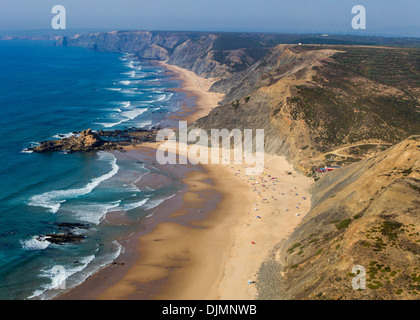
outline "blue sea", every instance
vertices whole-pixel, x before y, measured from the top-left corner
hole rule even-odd
[[[178,82],[170,78],[161,67],[149,62],[136,60],[130,54],[95,52],[75,47],[56,47],[51,41],[0,41],[0,292],[0,299],[50,299],[60,293],[59,284],[64,284],[57,277],[65,277],[66,288],[77,285],[97,270],[113,261],[124,250],[119,241],[134,231],[139,225],[112,225],[103,223],[107,213],[122,210],[134,220],[144,217],[149,210],[177,192],[176,177],[170,177],[175,183],[159,188],[138,188],[141,177],[152,170],[143,163],[118,156],[119,152],[67,153],[63,152],[36,154],[26,149],[42,141],[67,137],[83,129],[102,130],[124,129],[129,127],[146,128],[160,124],[178,110],[185,96],[170,89],[180,86]],[[73,228],[71,232],[87,237],[82,242],[62,245],[49,243],[42,235],[67,232],[60,223],[80,223],[89,227]]]

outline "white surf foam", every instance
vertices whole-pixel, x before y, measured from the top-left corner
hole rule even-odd
[[[109,153],[105,152],[98,152],[99,160],[105,161],[109,161],[112,167],[109,172],[99,177],[93,179],[87,184],[84,187],[80,188],[61,190],[55,190],[31,197],[29,205],[34,206],[38,206],[48,208],[52,213],[56,213],[60,208],[62,203],[69,199],[75,198],[84,195],[88,194],[94,190],[100,183],[112,177],[118,172],[119,168],[117,164],[115,156]]]
[[[105,217],[106,213],[116,210],[112,210],[119,207],[121,200],[109,203],[91,203],[87,205],[77,205],[74,210],[69,209],[76,215],[79,220],[93,224],[98,225]]]
[[[134,210],[132,209],[138,208],[142,206],[148,202],[150,200],[147,198],[140,201],[131,203],[127,203],[121,206],[121,204],[119,208],[125,211]]]
[[[168,94],[167,92],[166,99],[165,97],[164,101],[169,101],[170,99],[173,95],[173,93],[169,92]]]
[[[136,72],[134,70],[132,71],[121,73],[123,75],[127,75],[131,77],[132,78],[134,78],[136,76]]]
[[[145,94],[141,91],[132,90],[128,89],[123,90],[119,91],[124,94],[135,95],[140,95]]]
[[[113,123],[102,123],[98,122],[94,124],[98,124],[104,126],[102,127],[108,128],[113,127],[122,123],[128,120],[120,120],[120,121]]]
[[[38,240],[39,236],[33,236],[31,239],[27,240],[22,240],[20,241],[23,249],[28,250],[43,250],[47,248],[50,244],[50,242],[45,239]]]
[[[148,108],[139,108],[129,111],[125,111],[121,113],[121,116],[128,118],[130,120],[131,120],[142,114],[148,110]]]
[[[95,257],[94,255],[90,255],[82,258],[78,261],[78,265],[70,267],[71,266],[62,267],[64,266],[55,266],[48,268],[42,269],[40,274],[38,277],[42,278],[46,278],[51,280],[51,282],[42,286],[41,289],[35,291],[28,299],[36,298],[40,296],[49,290],[56,289],[66,284],[66,280],[71,276],[86,269]]]
[[[108,123],[101,122],[95,123],[101,125],[104,127],[109,128],[123,123],[134,119],[148,110],[148,108],[137,108],[126,111],[124,111],[118,114],[123,118],[116,122],[112,122]],[[128,108],[128,107],[129,106],[125,107]]]
[[[55,266],[42,269],[39,277],[50,279],[51,282],[43,285],[40,289],[34,291],[32,295],[27,298],[30,299],[51,299],[61,292],[58,290],[53,290],[65,285],[65,290],[70,289],[83,282],[90,276],[116,259],[125,251],[124,247],[116,241],[111,242],[115,248],[112,253],[102,256],[96,257],[95,255],[91,255],[81,258],[76,266],[68,266],[64,267],[64,272],[60,273],[63,269],[59,266]],[[69,278],[73,276],[70,283]]]
[[[156,207],[165,201],[175,196],[175,194],[172,195],[164,198],[158,199],[156,199],[149,202],[144,206],[146,210],[147,209],[152,209]]]
[[[152,125],[153,122],[150,120],[146,121],[143,121],[136,123],[136,126],[139,128],[144,128],[144,127]]]
[[[160,94],[156,99],[155,101],[159,102],[157,101],[162,101],[166,99],[166,94]]]
[[[60,139],[67,138],[68,138],[75,135],[74,133],[70,132],[71,133],[61,134],[57,134],[52,137],[54,138]]]

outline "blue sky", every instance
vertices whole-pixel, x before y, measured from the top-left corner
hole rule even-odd
[[[354,5],[364,5],[367,12],[367,25],[366,34],[390,34],[420,36],[420,0],[279,0],[0,0],[0,30],[37,29],[51,29],[51,10],[54,5],[63,5],[67,10],[67,29],[94,28],[113,30],[121,29],[221,31],[301,32],[352,32],[351,25],[352,15],[351,10]]]

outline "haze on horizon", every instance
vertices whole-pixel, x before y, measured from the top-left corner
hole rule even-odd
[[[209,31],[266,32],[327,33],[354,33],[360,35],[392,35],[420,37],[420,24],[419,19],[420,1],[414,0],[308,0],[162,0],[44,0],[0,0],[0,30],[34,30],[51,29],[51,21],[53,17],[51,10],[54,5],[64,5],[67,13],[67,31],[74,29],[131,30],[164,30]],[[353,17],[351,10],[354,5],[364,5],[367,12],[367,30],[356,30],[351,29],[351,21]]]

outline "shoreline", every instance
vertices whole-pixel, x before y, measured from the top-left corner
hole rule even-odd
[[[184,104],[182,105],[180,110],[170,117],[168,118],[175,121],[186,121],[190,124],[199,118],[206,116],[214,107],[218,106],[218,104],[223,98],[225,94],[219,93],[209,92],[210,87],[214,84],[217,79],[208,79],[198,76],[192,71],[181,68],[177,66],[168,64],[162,61],[157,61],[157,63],[169,73],[173,74],[172,78],[181,81],[182,85],[178,88],[172,89],[174,91],[186,94],[186,98],[193,100],[192,106],[194,107],[190,108]]]
[[[151,219],[145,219],[143,229],[122,244],[126,251],[111,265],[102,269],[78,286],[61,295],[56,299],[116,299],[203,300],[232,299],[251,300],[256,298],[257,292],[254,282],[260,265],[276,244],[287,238],[310,208],[310,198],[307,190],[312,180],[296,173],[283,156],[266,156],[264,175],[256,176],[245,176],[245,164],[235,165],[214,164],[194,166],[197,170],[193,170],[182,178],[183,191],[175,197],[164,202],[155,209],[161,211]],[[197,76],[190,71],[163,63],[159,63],[182,82],[182,87],[175,90],[186,93],[188,98],[195,98],[193,110],[185,107],[171,119],[191,121],[208,114],[223,95],[208,92],[212,81]],[[126,151],[136,154],[144,152],[152,153],[158,143],[146,143],[139,146],[125,147]]]
[[[186,177],[182,177],[183,173],[179,170],[175,170],[177,174],[184,184],[184,188],[173,198],[165,201],[154,209],[160,213],[152,218],[146,218],[142,223],[140,230],[120,243],[125,249],[114,262],[101,268],[91,275],[83,282],[65,292],[60,294],[54,298],[56,300],[97,299],[101,293],[121,279],[124,274],[128,271],[130,266],[133,266],[139,254],[137,248],[136,239],[150,232],[158,223],[162,223],[171,214],[175,207],[185,211],[188,207],[182,198],[184,194],[188,194],[188,185],[185,184]],[[174,121],[178,121],[182,120],[189,121],[193,118],[198,117],[197,113],[202,114],[208,112],[212,107],[216,105],[223,94],[216,94],[207,92],[213,82],[207,79],[198,77],[190,71],[166,64],[165,62],[157,62],[166,72],[171,74],[171,78],[182,81],[182,86],[171,90],[185,93],[187,98],[191,98],[194,100],[191,105],[186,102],[181,106],[181,110],[170,117],[169,120]],[[141,159],[146,155],[150,155],[152,148],[146,148],[147,142],[137,146],[124,146],[125,151],[137,151],[141,150]],[[202,210],[200,218],[208,214],[209,210]],[[194,166],[199,172],[205,170],[200,166]],[[185,217],[181,223],[187,224],[189,218]],[[212,206],[215,201],[213,200],[209,206]],[[148,295],[143,295],[142,298],[147,298]],[[111,218],[111,220],[118,220],[118,218]],[[148,286],[151,291],[153,289]]]

